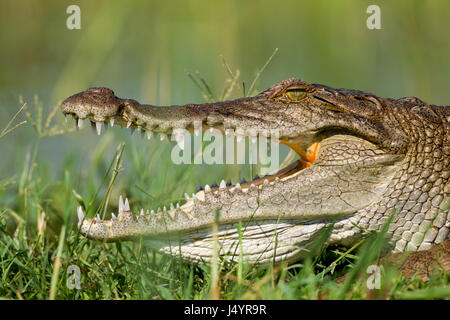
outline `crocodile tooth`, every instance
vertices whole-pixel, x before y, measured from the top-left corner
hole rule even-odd
[[[219,188],[222,189],[226,188],[226,184],[224,180],[223,179],[220,183],[220,184]]]
[[[155,211],[153,210],[151,210],[150,214],[154,215],[155,213]]]
[[[256,185],[252,183],[250,186],[250,188],[254,188],[255,186]]]
[[[196,129],[194,131],[195,136],[199,136],[200,132],[200,130]]]
[[[168,211],[167,210],[166,206],[164,206],[163,209],[164,212]]]
[[[124,204],[122,196],[120,196],[119,201],[119,213],[123,212],[124,210]]]
[[[185,137],[183,133],[175,132],[172,137],[173,137],[173,140],[175,140],[178,146],[181,150],[184,150],[185,146]]]
[[[130,211],[130,208],[128,199],[126,197],[124,204],[124,210],[126,211]]]
[[[209,130],[210,133],[213,133],[214,132],[214,128],[212,126]]]
[[[77,126],[78,128],[82,128],[83,124],[83,119],[79,118],[78,118],[77,122]]]
[[[162,133],[160,133],[160,141],[162,141],[166,139],[166,134]]]
[[[173,203],[170,203],[170,210],[173,210],[174,208],[174,207]]]
[[[112,219],[116,219],[116,215],[112,212],[111,215]]]
[[[97,222],[101,222],[101,219],[99,214],[97,214],[96,219]]]
[[[147,131],[147,139],[150,140],[153,134],[152,131]]]
[[[228,179],[226,183],[226,186],[231,186],[232,184],[231,179]]]
[[[217,187],[217,185],[216,181],[213,181],[211,185],[212,188]]]
[[[147,209],[146,211],[146,215],[149,215],[149,210]]]
[[[100,137],[101,134],[102,128],[102,122],[98,122],[97,120],[96,125],[96,129],[97,133]]]
[[[176,219],[177,213],[175,212],[169,211],[168,210],[167,215],[169,218],[170,219],[173,221]]]
[[[204,200],[205,202],[205,192],[203,191],[201,191],[196,194],[196,199],[197,199],[203,202]]]
[[[203,190],[203,189],[199,182],[197,180],[196,185],[196,192]]]
[[[190,197],[189,196],[186,192],[184,195],[187,201],[188,200],[189,200]]]
[[[197,196],[193,193],[192,196],[193,200],[197,200]]]
[[[245,184],[247,182],[245,178],[242,178],[240,182],[240,184]]]
[[[131,128],[130,127],[132,123],[133,122],[129,121],[127,123],[127,128]]]
[[[275,181],[278,182],[280,180],[278,176],[276,178],[275,176]]]
[[[176,208],[179,209],[180,207],[180,206],[178,202],[177,201]]]
[[[80,221],[84,219],[84,217],[85,217],[81,206],[80,205],[77,209],[77,212],[78,218]]]
[[[266,184],[270,183],[269,182],[268,179],[264,179],[263,183]]]
[[[237,138],[237,142],[241,142],[244,138],[242,135],[238,135]]]
[[[69,122],[68,121],[68,118],[66,113],[64,116],[65,123]]]
[[[115,126],[114,125],[114,121],[115,121],[113,117],[112,119],[111,117],[110,122],[111,127]]]
[[[206,184],[204,188],[205,193],[212,191],[211,190],[210,186]]]
[[[235,187],[238,189],[241,189],[240,183],[236,183]]]
[[[257,141],[257,137],[253,136],[252,137],[251,139],[252,143],[256,143]]]
[[[144,210],[142,207],[140,211],[140,216],[144,216]]]
[[[157,210],[158,213],[161,212],[161,208],[159,206]]]

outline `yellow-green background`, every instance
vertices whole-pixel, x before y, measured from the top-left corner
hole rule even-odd
[[[257,83],[258,89],[263,89],[280,80],[290,77],[297,77],[309,82],[362,90],[389,97],[416,96],[433,104],[450,104],[450,63],[450,2],[446,0],[363,1],[359,0],[271,1],[252,0],[202,1],[74,1],[3,0],[0,5],[0,130],[19,107],[18,98],[20,94],[30,103],[36,93],[48,108],[70,95],[91,86],[104,86],[112,88],[119,96],[132,98],[145,103],[180,104],[203,101],[200,92],[184,73],[199,71],[209,83],[216,96],[220,95],[227,75],[221,61],[220,54],[224,56],[233,70],[240,69],[242,81],[249,85],[258,69],[263,65],[276,47],[280,49]],[[59,168],[65,155],[78,152],[88,152],[98,144],[98,138],[85,129],[74,137],[68,134],[52,137],[42,143],[39,156],[53,168]],[[0,178],[11,176],[11,168],[22,164],[22,160],[33,141],[34,135],[30,126],[23,126],[0,141]],[[382,30],[368,30],[366,26],[366,7],[371,4],[378,4],[381,8]],[[75,3],[81,7],[81,30],[67,30],[66,25],[66,7]],[[239,97],[240,91],[235,89],[233,97]]]

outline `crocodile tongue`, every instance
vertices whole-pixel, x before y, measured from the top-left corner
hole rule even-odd
[[[280,143],[288,146],[296,152],[305,163],[305,167],[309,167],[315,160],[316,159],[319,148],[320,143],[318,142],[313,143],[308,146],[305,146],[303,142],[299,140],[292,139],[290,140],[281,140]]]

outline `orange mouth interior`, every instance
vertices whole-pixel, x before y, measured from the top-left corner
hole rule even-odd
[[[251,184],[258,185],[263,184],[265,180],[271,182],[278,178],[279,180],[292,175],[303,169],[310,167],[314,162],[316,160],[320,145],[320,142],[315,142],[310,145],[306,149],[303,149],[300,143],[286,140],[283,140],[279,143],[286,145],[296,152],[300,156],[299,160],[278,171],[277,173],[263,177],[259,178],[259,177],[240,186],[247,187]]]

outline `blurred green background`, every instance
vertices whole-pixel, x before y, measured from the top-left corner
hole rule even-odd
[[[423,1],[419,0],[373,1],[350,0],[280,1],[255,0],[251,1],[228,0],[224,1],[74,1],[13,0],[0,3],[0,130],[20,107],[19,95],[32,107],[34,95],[38,95],[47,110],[68,96],[92,86],[109,86],[121,97],[133,98],[141,102],[166,105],[203,102],[202,95],[185,73],[199,71],[209,84],[217,98],[222,93],[227,75],[220,56],[223,55],[233,70],[240,69],[240,83],[245,82],[248,87],[257,72],[276,48],[280,49],[258,81],[257,89],[263,90],[276,82],[289,77],[297,77],[309,82],[368,91],[378,95],[395,98],[414,95],[430,103],[450,104],[450,40],[450,2],[446,0]],[[77,133],[56,135],[42,141],[37,158],[46,164],[50,175],[62,168],[67,157],[82,158],[94,152],[103,137],[99,138],[87,129]],[[0,179],[10,176],[24,165],[25,156],[35,141],[35,130],[27,123],[0,140]],[[368,30],[366,26],[366,9],[371,3],[381,6],[381,30]],[[66,9],[71,3],[81,7],[81,30],[67,30],[66,25]],[[63,126],[63,117],[58,111],[55,120]],[[232,98],[241,96],[241,90],[234,90]],[[130,139],[124,132],[122,139]],[[22,113],[18,121],[24,118]]]

